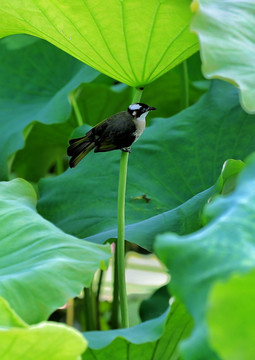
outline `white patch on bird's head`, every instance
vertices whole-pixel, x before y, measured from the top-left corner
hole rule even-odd
[[[129,114],[130,113],[133,118],[138,118],[144,111],[143,104],[139,103],[136,103],[129,105],[128,110]]]
[[[144,120],[148,112],[152,110],[155,110],[155,108],[154,108],[142,103],[135,103],[130,105],[129,104],[128,110],[129,114],[135,119],[139,119]],[[142,116],[143,115],[145,116]]]
[[[133,104],[129,105],[129,110],[133,111],[141,109],[143,107],[138,103]]]

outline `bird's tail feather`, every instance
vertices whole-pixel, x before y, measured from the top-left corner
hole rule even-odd
[[[71,168],[75,167],[95,146],[95,144],[88,136],[84,136],[79,138],[69,140],[69,142],[70,146],[68,147],[67,152],[68,156],[72,156],[71,157],[69,164]]]

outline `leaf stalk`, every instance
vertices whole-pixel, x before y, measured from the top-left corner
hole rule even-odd
[[[130,153],[122,151],[121,153],[120,166],[119,178],[118,197],[118,229],[117,246],[115,258],[115,266],[117,266],[118,272],[118,289],[120,304],[121,320],[121,324],[123,328],[129,327],[129,321],[128,308],[126,287],[125,270],[125,204],[126,188],[127,170],[129,154]],[[140,101],[142,94],[142,89],[134,88],[132,103],[135,103]]]
[[[188,69],[187,62],[185,59],[181,65],[181,109],[185,109],[189,107],[189,82]]]

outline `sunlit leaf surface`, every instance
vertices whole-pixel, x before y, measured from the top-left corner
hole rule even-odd
[[[13,0],[10,4],[9,0],[2,0],[0,11],[0,37],[16,33],[27,33],[47,40],[78,59],[113,78],[132,86],[141,86],[151,82],[191,55],[198,50],[198,41],[196,35],[192,34],[189,29],[191,16],[189,0],[182,0],[177,2],[173,0],[124,0],[110,0],[104,1],[96,0],[75,0],[71,1],[53,0]]]
[[[44,360],[79,360],[87,345],[86,341],[78,331],[70,327],[64,325],[51,322],[44,322],[37,325],[29,326],[11,309],[6,301],[2,298],[0,298],[0,336],[1,340],[0,347],[0,355],[1,359],[10,360],[33,360],[36,358]]]

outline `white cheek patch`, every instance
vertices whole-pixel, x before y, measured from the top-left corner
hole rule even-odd
[[[138,110],[142,107],[138,104],[131,104],[129,107],[129,109],[133,111]]]

